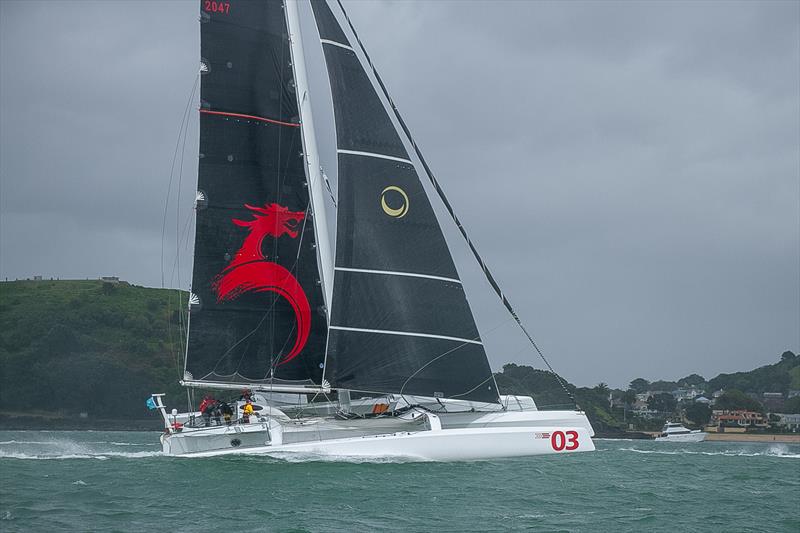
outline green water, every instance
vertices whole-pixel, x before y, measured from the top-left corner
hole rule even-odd
[[[160,456],[157,433],[0,431],[0,531],[450,531],[753,531],[800,531],[800,445],[737,443],[668,444],[638,441],[598,441],[595,453],[467,463],[355,462],[233,457],[206,459],[183,459]]]

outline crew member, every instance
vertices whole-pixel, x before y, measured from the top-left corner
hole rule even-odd
[[[244,404],[242,416],[243,423],[249,423],[250,416],[254,415],[254,409],[252,404],[250,400],[247,400],[245,406]]]
[[[233,413],[231,406],[226,402],[221,402],[220,407],[223,417],[225,421],[226,425],[230,425]]]
[[[200,405],[199,409],[203,418],[205,427],[210,427],[210,420],[213,409],[216,402],[212,395],[206,395]]]

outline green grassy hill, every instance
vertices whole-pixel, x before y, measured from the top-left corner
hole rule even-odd
[[[0,411],[6,414],[37,413],[60,417],[72,417],[83,411],[91,418],[148,418],[144,402],[151,392],[168,392],[172,397],[185,394],[177,383],[182,373],[180,310],[186,301],[186,294],[177,291],[136,287],[123,282],[115,284],[98,281],[18,281],[0,283]]]
[[[707,388],[711,391],[722,389],[728,390],[733,389],[760,394],[766,392],[780,392],[785,394],[790,390],[800,390],[800,357],[795,356],[792,352],[784,352],[779,362],[757,368],[748,372],[740,372],[728,374],[720,374],[707,382]]]
[[[135,419],[147,419],[159,424],[158,419],[147,412],[144,402],[151,392],[167,392],[171,404],[185,397],[185,391],[178,384],[183,368],[183,320],[178,310],[184,311],[187,294],[179,291],[138,287],[122,282],[115,284],[98,281],[17,281],[0,283],[0,424],[11,415],[38,415],[29,426],[64,427],[63,421],[76,420],[79,413],[87,412],[89,426],[95,419],[119,420],[121,427]],[[501,393],[531,395],[542,409],[572,408],[571,395],[587,413],[598,432],[617,432],[626,426],[619,414],[608,407],[609,388],[603,384],[590,388],[579,388],[565,381],[567,393],[552,373],[527,366],[508,364],[496,376]],[[787,351],[777,363],[746,372],[720,375],[707,382],[700,376],[692,375],[682,380],[713,390],[720,388],[737,389],[747,392],[785,392],[790,389],[800,389],[800,358]],[[679,382],[649,382],[639,378],[643,386],[678,386]]]

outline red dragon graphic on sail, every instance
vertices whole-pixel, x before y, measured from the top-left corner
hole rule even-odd
[[[283,206],[273,203],[260,208],[245,204],[246,208],[253,212],[254,219],[250,220],[231,219],[235,225],[248,228],[249,232],[242,245],[228,266],[214,279],[212,287],[216,293],[218,302],[231,301],[248,292],[274,292],[286,299],[291,305],[294,311],[297,325],[297,333],[294,345],[279,364],[287,363],[296,357],[306,344],[309,335],[311,318],[310,306],[305,293],[297,280],[286,268],[269,260],[262,252],[263,241],[268,236],[276,239],[286,235],[292,238],[297,238],[300,224],[305,218],[305,212],[294,212]]]

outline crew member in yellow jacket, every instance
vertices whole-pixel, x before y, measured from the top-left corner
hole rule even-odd
[[[243,423],[249,423],[249,417],[255,414],[253,406],[250,400],[247,400],[242,412],[242,419]]]

